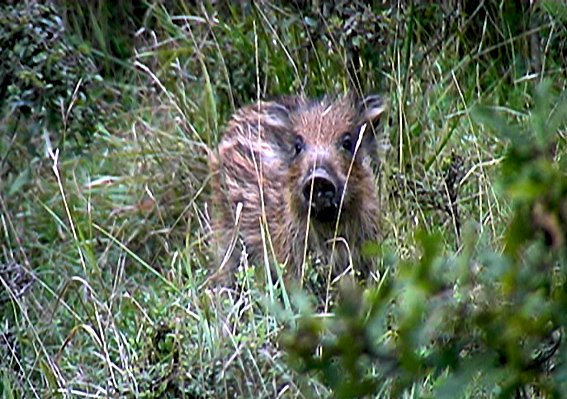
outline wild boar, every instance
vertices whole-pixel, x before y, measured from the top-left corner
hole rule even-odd
[[[384,101],[375,95],[361,99],[348,94],[337,99],[325,98],[313,101],[302,96],[285,97],[277,101],[255,103],[236,112],[229,123],[216,154],[211,155],[210,166],[213,176],[213,228],[218,246],[220,268],[218,274],[222,280],[230,280],[240,261],[244,244],[249,262],[258,265],[269,262],[272,274],[276,264],[286,264],[286,274],[303,278],[306,259],[313,255],[332,267],[334,275],[340,273],[351,265],[365,276],[370,270],[373,262],[362,255],[362,246],[367,241],[376,241],[379,237],[378,210],[374,170],[379,161],[377,142],[382,141],[377,126],[384,109]]]

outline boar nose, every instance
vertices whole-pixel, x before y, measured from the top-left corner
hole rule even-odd
[[[305,179],[303,187],[303,194],[307,202],[311,199],[311,205],[316,211],[330,207],[336,207],[335,198],[337,191],[337,187],[331,175],[325,170],[321,168],[318,168],[309,176]],[[313,192],[311,197],[311,189],[313,186]]]

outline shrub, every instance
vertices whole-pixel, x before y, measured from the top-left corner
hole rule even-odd
[[[31,0],[10,5],[0,5],[0,47],[2,54],[0,61],[0,113],[7,134],[2,135],[0,147],[10,166],[5,174],[12,168],[18,170],[22,165],[21,159],[40,154],[41,143],[48,138],[58,147],[65,147],[68,138],[74,143],[82,144],[89,141],[101,118],[102,110],[97,98],[102,89],[95,65],[86,46],[74,44],[72,38],[68,36],[57,10],[49,2],[42,4]]]

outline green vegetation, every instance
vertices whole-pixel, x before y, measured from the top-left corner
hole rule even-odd
[[[112,397],[173,398],[375,397],[558,398],[567,396],[567,354],[564,336],[567,323],[567,171],[566,148],[567,6],[561,1],[521,2],[466,1],[427,2],[254,2],[110,1],[38,3],[31,1],[0,5],[0,394],[4,398]],[[302,292],[266,283],[249,265],[238,271],[238,289],[207,285],[207,277],[214,267],[210,246],[208,153],[213,150],[232,111],[257,99],[302,92],[313,97],[348,90],[386,95],[390,109],[382,127],[390,144],[377,180],[381,196],[383,236],[366,249],[377,260],[373,281],[357,282],[344,278],[329,291],[316,289],[326,277],[312,272],[313,281]]]

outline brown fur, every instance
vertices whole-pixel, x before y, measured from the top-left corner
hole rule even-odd
[[[235,267],[239,265],[241,250],[239,235],[246,248],[249,262],[262,265],[266,253],[270,264],[284,263],[291,272],[302,277],[305,254],[311,253],[334,265],[335,272],[340,272],[349,266],[351,257],[355,268],[366,274],[371,266],[370,261],[361,257],[361,248],[365,241],[378,239],[379,233],[377,218],[379,210],[371,164],[371,160],[377,161],[374,124],[383,110],[383,102],[378,97],[370,97],[364,101],[358,101],[349,95],[334,101],[327,99],[311,101],[303,97],[289,97],[277,102],[262,102],[243,108],[234,115],[218,148],[218,155],[211,156],[210,165],[213,174],[214,227],[219,247],[220,275],[231,278]],[[315,218],[306,196],[310,187],[312,200],[314,183],[308,178],[313,171],[319,169],[333,177],[329,179],[336,184],[337,196],[344,197],[337,220],[321,222]],[[362,130],[364,134],[356,151],[352,151],[346,132],[355,144]],[[235,229],[235,213],[239,202],[242,207],[236,234]]]

